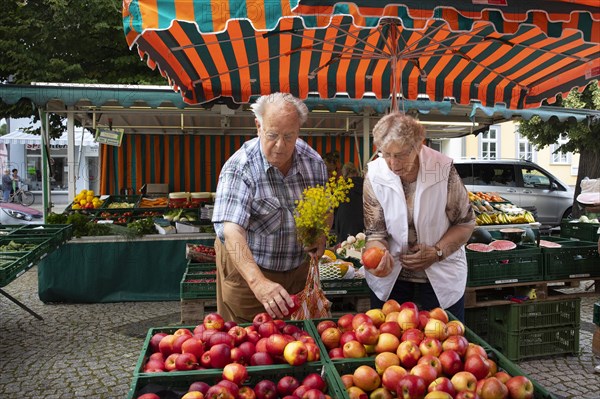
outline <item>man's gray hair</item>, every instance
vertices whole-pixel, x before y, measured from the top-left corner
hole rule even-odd
[[[259,97],[255,103],[250,106],[255,116],[262,125],[264,114],[269,103],[286,102],[295,106],[299,117],[301,127],[306,122],[308,115],[308,109],[302,100],[299,99],[288,93],[277,92]]]

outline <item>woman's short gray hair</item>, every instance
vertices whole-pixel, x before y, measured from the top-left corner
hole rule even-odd
[[[308,115],[308,109],[302,100],[299,99],[288,93],[278,92],[262,96],[257,99],[255,103],[250,106],[255,116],[262,125],[263,119],[267,106],[271,103],[282,102],[280,103],[286,102],[295,106],[299,117],[301,127],[306,122]]]
[[[415,119],[403,113],[397,111],[393,111],[379,120],[373,128],[374,145],[379,149],[386,146],[391,143],[397,143],[404,147],[416,147],[420,146],[425,138],[425,128]]]

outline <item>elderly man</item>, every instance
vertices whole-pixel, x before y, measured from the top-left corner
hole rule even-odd
[[[305,286],[309,263],[308,251],[313,257],[321,257],[325,247],[325,237],[321,238],[315,248],[303,248],[297,238],[294,217],[295,201],[301,198],[303,190],[311,186],[326,184],[327,170],[319,154],[298,136],[301,128],[307,118],[308,110],[303,102],[289,94],[275,93],[258,99],[252,106],[258,137],[246,142],[224,165],[219,178],[212,220],[218,237],[215,242],[217,257],[217,310],[225,319],[240,322],[250,322],[257,313],[266,312],[273,317],[282,318],[289,315],[289,309],[294,305],[290,295],[301,291]]]

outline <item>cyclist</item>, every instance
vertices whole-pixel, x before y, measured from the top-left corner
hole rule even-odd
[[[4,202],[8,202],[9,200],[13,184],[12,176],[10,174],[10,170],[6,169],[2,178],[3,201]]]

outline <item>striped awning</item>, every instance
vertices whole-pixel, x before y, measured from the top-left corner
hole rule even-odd
[[[331,98],[343,93],[357,99],[372,93],[379,99],[397,98],[413,100],[425,96],[434,102],[451,98],[461,105],[475,100],[490,108],[500,103],[511,109],[536,108],[547,98],[551,103],[555,96],[586,85],[600,76],[600,48],[594,28],[598,26],[598,8],[590,2],[533,1],[521,9],[496,7],[429,7],[408,2],[394,8],[383,7],[387,2],[369,2],[371,7],[347,6],[316,10],[326,15],[293,16],[293,11],[308,13],[306,6],[295,2],[267,1],[138,0],[124,3],[123,20],[127,41],[131,47],[136,46],[151,68],[157,67],[175,89],[180,90],[186,103],[199,104],[219,98],[230,98],[237,103],[247,103],[254,96],[280,91],[289,92],[305,100],[313,92],[324,98]],[[365,11],[379,9],[382,13],[359,18]],[[502,17],[503,27],[500,31],[494,17]],[[448,13],[454,13],[458,21],[453,22]]]

